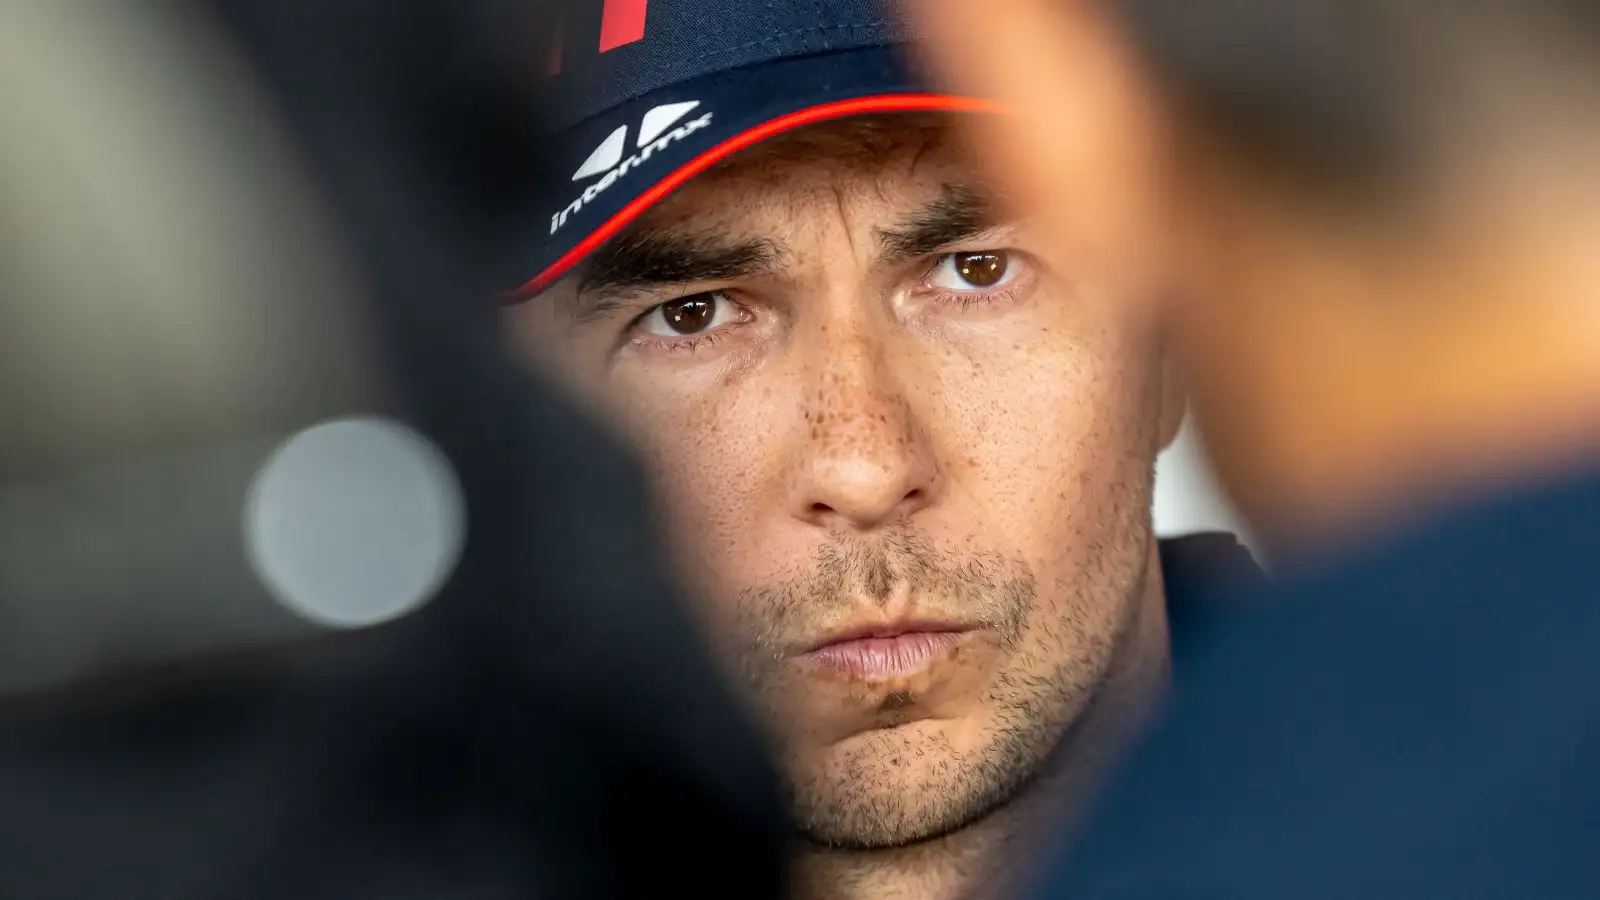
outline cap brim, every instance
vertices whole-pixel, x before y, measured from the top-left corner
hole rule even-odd
[[[508,303],[526,299],[550,287],[670,193],[719,162],[772,137],[816,123],[865,114],[926,111],[987,112],[997,109],[991,101],[923,90],[908,75],[890,47],[800,57],[738,69],[657,91],[596,117],[560,136],[556,159],[570,160],[575,172],[587,170],[584,160],[624,128],[629,139],[650,110],[693,105],[694,129],[677,140],[661,141],[661,135],[650,135],[655,144],[634,141],[626,146],[639,150],[617,169],[586,178],[577,176],[562,184],[575,201],[552,200],[548,234],[534,254],[533,269],[537,274],[506,297]]]

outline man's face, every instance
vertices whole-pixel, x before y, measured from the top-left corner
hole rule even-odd
[[[839,122],[778,139],[704,175],[669,198],[573,277],[513,312],[518,340],[533,361],[554,371],[610,414],[636,440],[665,504],[673,561],[695,589],[711,632],[778,741],[802,833],[828,845],[880,848],[928,838],[963,826],[1003,803],[1032,774],[1091,698],[1144,602],[1152,552],[1149,516],[1153,461],[1163,439],[1161,366],[1152,341],[1125,322],[1115,299],[1098,293],[1092,271],[1046,271],[1025,223],[1004,221],[938,119],[906,117]]]

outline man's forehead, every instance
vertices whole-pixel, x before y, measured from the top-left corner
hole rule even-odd
[[[993,196],[981,170],[969,160],[960,142],[954,139],[949,114],[900,114],[859,117],[824,123],[781,135],[745,150],[696,177],[641,216],[631,230],[637,233],[684,231],[757,234],[769,231],[773,225],[764,219],[781,219],[796,205],[821,194],[854,192],[872,197],[882,216],[891,217],[936,199],[949,185],[957,185],[974,195]]]
[[[712,169],[711,173],[724,172],[750,174],[774,165],[812,164],[824,167],[870,172],[878,167],[900,163],[908,156],[920,159],[932,154],[942,163],[959,161],[960,142],[955,138],[957,122],[953,114],[946,112],[918,113],[893,113],[853,116],[825,121],[776,135],[747,149]]]

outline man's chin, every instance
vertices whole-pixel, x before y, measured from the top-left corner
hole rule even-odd
[[[1008,805],[1028,778],[1028,771],[1009,764],[996,764],[992,748],[978,748],[959,754],[938,734],[903,735],[895,746],[885,746],[895,732],[922,732],[927,723],[911,723],[879,733],[877,745],[843,749],[843,756],[794,779],[793,806],[797,831],[807,843],[832,850],[861,852],[894,850],[936,841],[980,823]]]
[[[796,829],[800,838],[810,846],[835,852],[860,853],[893,851],[936,842],[981,823],[1007,806],[1013,797],[1002,796],[985,803],[976,803],[966,807],[951,804],[938,808],[905,807],[889,815],[873,815],[873,809],[827,810],[816,807],[797,809]]]

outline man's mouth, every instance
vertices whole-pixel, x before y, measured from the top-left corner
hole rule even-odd
[[[971,632],[972,627],[951,623],[928,623],[920,622],[871,626],[853,629],[830,637],[797,656],[796,660],[805,665],[860,679],[875,680],[903,677],[924,669],[960,645]]]

